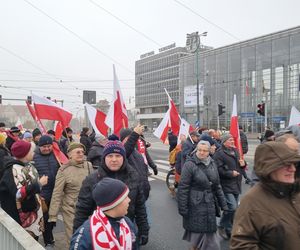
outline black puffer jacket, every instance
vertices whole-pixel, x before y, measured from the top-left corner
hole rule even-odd
[[[73,228],[74,232],[75,232],[77,228],[81,226],[84,222],[93,212],[96,208],[96,205],[93,199],[92,195],[92,191],[94,187],[101,179],[105,177],[109,177],[123,181],[129,188],[129,198],[132,200],[129,204],[128,213],[127,215],[131,220],[136,222],[140,235],[148,235],[149,227],[147,219],[147,215],[145,205],[145,200],[144,196],[143,191],[140,185],[140,178],[137,172],[125,161],[123,165],[119,171],[113,172],[108,169],[105,164],[103,159],[101,165],[98,169],[99,170],[95,172],[86,177],[82,184],[79,194],[77,203]]]
[[[222,145],[222,147],[216,151],[216,152],[213,157],[218,168],[218,170],[220,178],[221,185],[224,193],[240,194],[241,192],[241,185],[243,170],[240,165],[239,162],[239,158],[240,158],[239,154],[237,150],[233,148],[229,149]],[[241,174],[235,177],[233,175],[233,169]]]
[[[197,233],[211,233],[216,232],[217,228],[216,223],[216,213],[214,199],[214,195],[215,195],[220,206],[223,210],[227,209],[226,201],[221,187],[217,168],[212,158],[208,166],[201,162],[194,153],[186,162],[183,167],[177,195],[179,212],[183,217],[183,227],[187,230]]]
[[[87,160],[91,162],[93,166],[100,166],[101,160],[103,153],[104,146],[103,146],[96,141],[94,141],[90,150],[87,157]]]
[[[50,152],[52,153],[46,155],[42,154],[41,153],[39,148],[38,147],[35,151],[34,157],[33,159],[35,163],[35,166],[37,170],[40,177],[44,176],[42,175],[48,176],[48,181],[47,185],[43,186],[41,191],[41,195],[46,201],[50,202],[55,184],[55,180],[57,172],[59,168],[59,164],[56,159],[53,152]]]
[[[89,152],[91,147],[92,147],[92,142],[89,136],[85,134],[82,132],[81,131],[80,138],[80,143],[84,145],[86,149],[85,151],[85,155],[88,155]]]
[[[7,146],[1,145],[0,146],[0,180],[1,178],[1,177],[4,171],[5,167],[5,165],[6,161],[10,159],[11,157],[10,151],[5,147]]]

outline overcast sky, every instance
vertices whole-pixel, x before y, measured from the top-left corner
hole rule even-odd
[[[156,54],[159,48],[175,42],[177,46],[185,46],[186,33],[208,31],[208,36],[202,39],[201,43],[215,48],[300,25],[300,1],[294,0],[281,1],[277,0],[254,0],[250,1],[234,0],[220,1],[180,0],[60,0],[0,0],[0,86],[0,92],[3,98],[25,98],[30,94],[30,89],[40,96],[50,96],[57,99],[64,99],[66,108],[75,114],[82,106],[82,89],[97,90],[97,99],[104,98],[111,100],[112,88],[112,64],[116,64],[116,69],[123,95],[128,102],[130,96],[134,96],[134,79],[135,61],[139,59],[140,55],[154,50]],[[4,105],[10,102],[4,101]]]

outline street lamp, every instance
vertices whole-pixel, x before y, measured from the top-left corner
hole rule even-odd
[[[195,32],[191,34],[187,34],[188,44],[187,48],[189,52],[194,53],[196,52],[196,79],[197,105],[197,120],[200,124],[200,106],[199,101],[200,103],[199,96],[199,61],[198,59],[199,55],[199,51],[201,43],[200,38],[202,36],[207,36],[207,32],[204,32],[200,34],[197,32]]]

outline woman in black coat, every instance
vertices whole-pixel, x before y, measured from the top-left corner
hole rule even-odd
[[[197,151],[192,154],[187,160],[183,167],[177,195],[179,212],[183,217],[183,226],[185,230],[183,239],[191,242],[192,249],[201,249],[220,250],[220,245],[216,233],[217,229],[216,216],[215,198],[222,209],[227,211],[227,206],[223,192],[220,183],[218,172],[213,160],[209,155],[210,145],[208,141],[200,141],[197,146]]]

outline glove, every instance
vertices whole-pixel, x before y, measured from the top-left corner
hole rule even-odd
[[[154,175],[157,175],[158,174],[158,170],[156,165],[155,168],[153,168]]]
[[[148,235],[140,235],[139,240],[139,245],[146,245],[148,241]]]

